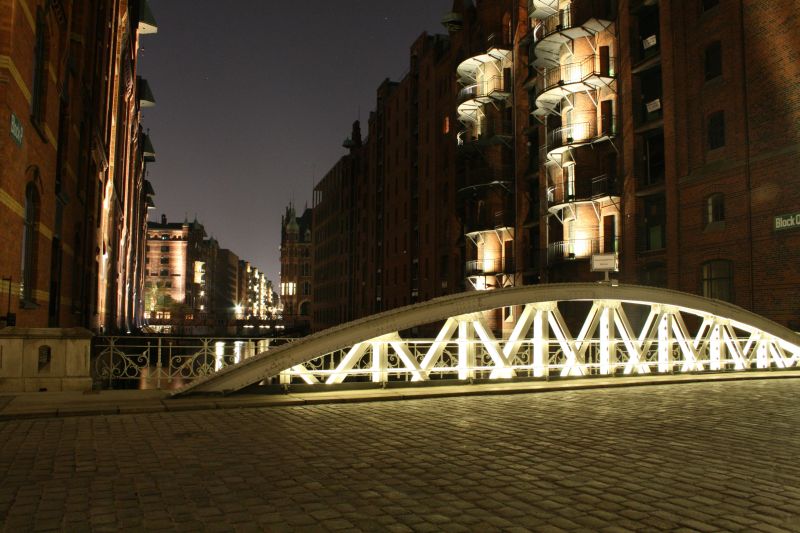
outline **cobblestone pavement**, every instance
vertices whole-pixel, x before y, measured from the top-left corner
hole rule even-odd
[[[0,523],[6,531],[228,530],[511,531],[735,530],[800,531],[800,380],[768,380],[638,387],[501,396],[446,398],[407,401],[24,420],[0,422]]]

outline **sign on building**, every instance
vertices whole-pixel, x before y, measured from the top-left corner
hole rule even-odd
[[[22,123],[16,115],[12,111],[11,115],[10,128],[10,133],[12,137],[20,147],[22,145],[24,132]]]
[[[616,253],[610,253],[608,254],[593,254],[591,257],[591,271],[596,272],[614,272],[618,270],[618,257]]]
[[[794,213],[790,214],[786,214],[775,216],[774,219],[773,227],[775,231],[780,231],[794,229],[800,229],[800,213]]]

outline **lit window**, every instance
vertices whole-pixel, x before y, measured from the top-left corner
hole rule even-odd
[[[444,134],[448,134],[450,131],[450,118],[449,116],[445,116],[444,118],[443,131]]]

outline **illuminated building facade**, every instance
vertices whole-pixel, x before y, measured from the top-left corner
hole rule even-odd
[[[265,274],[246,261],[239,261],[239,286],[236,311],[238,320],[257,322],[276,319],[278,311],[277,297],[274,292],[272,282],[266,278]]]
[[[314,258],[312,252],[312,210],[306,208],[301,216],[297,216],[294,206],[290,204],[282,217],[281,238],[280,304],[282,308],[283,324],[287,331],[303,333],[310,331],[312,307],[312,280],[314,264]]]
[[[351,309],[325,322],[325,326],[458,291],[482,290],[526,284],[601,280],[603,275],[589,270],[593,254],[616,254],[621,282],[665,287],[729,301],[800,330],[800,150],[800,105],[793,82],[800,74],[795,57],[800,51],[800,18],[787,16],[777,21],[769,18],[790,12],[790,1],[671,0],[456,0],[443,20],[448,36],[422,34],[411,46],[409,73],[398,81],[385,80],[378,88],[375,112],[370,113],[368,135],[340,186],[352,203],[340,203],[339,213],[324,200],[337,192],[325,181],[341,173],[341,161],[316,187],[323,193],[315,220],[338,222],[337,242],[353,242],[347,249],[314,252],[324,262],[348,249],[351,268],[334,270],[319,264],[320,281],[350,295]],[[514,323],[514,309],[503,309],[490,319],[496,331]],[[323,229],[313,246],[324,246],[333,238]]]
[[[158,331],[181,333],[191,326],[206,327],[211,325],[210,287],[211,277],[208,272],[213,268],[215,256],[215,241],[207,240],[204,227],[196,221],[169,222],[164,214],[159,223],[152,222],[148,223],[146,251],[145,292],[145,317],[150,327]]]
[[[147,207],[152,204],[152,189],[145,179],[147,163],[154,161],[152,145],[140,126],[141,110],[155,103],[146,80],[137,77],[137,61],[140,38],[157,30],[146,0],[103,0],[94,4],[48,0],[6,0],[0,3],[0,69],[5,83],[0,84],[0,118],[10,127],[7,141],[0,144],[0,239],[5,253],[0,254],[0,292],[8,306],[3,321],[25,327],[63,327],[82,326],[98,331],[128,331],[141,326],[144,241]]]
[[[591,252],[618,252],[621,281],[666,287],[729,301],[800,330],[800,228],[789,221],[800,219],[799,143],[800,103],[790,82],[800,74],[795,57],[800,51],[800,19],[785,16],[794,4],[778,0],[766,2],[715,0],[670,1],[532,0],[530,4],[529,53],[532,113],[539,123],[529,137],[541,146],[537,193],[530,196],[540,201],[539,240],[548,265],[539,272],[546,282],[598,278],[588,272],[588,258]]]

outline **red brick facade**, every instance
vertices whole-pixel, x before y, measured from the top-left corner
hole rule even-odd
[[[454,292],[534,283],[601,280],[603,274],[590,272],[589,259],[595,253],[617,253],[622,282],[661,286],[727,300],[800,330],[800,218],[778,222],[800,213],[800,129],[800,94],[797,90],[800,22],[787,1],[697,0],[646,2],[639,0],[456,1],[444,20],[449,36],[423,35],[411,45],[409,73],[397,82],[387,80],[379,87],[360,164],[353,166],[352,276],[341,272],[353,294],[350,319]]]
[[[0,147],[0,242],[5,253],[0,254],[0,287],[1,313],[13,315],[12,321],[22,327],[83,326],[97,331],[130,330],[142,325],[142,265],[147,206],[152,190],[144,179],[144,165],[153,158],[152,148],[139,126],[140,108],[154,102],[143,99],[141,89],[146,83],[135,75],[140,34],[155,32],[154,22],[144,0],[105,0],[91,4],[65,0],[2,0],[0,10],[0,121],[6,125]],[[6,309],[10,279],[10,309]]]

